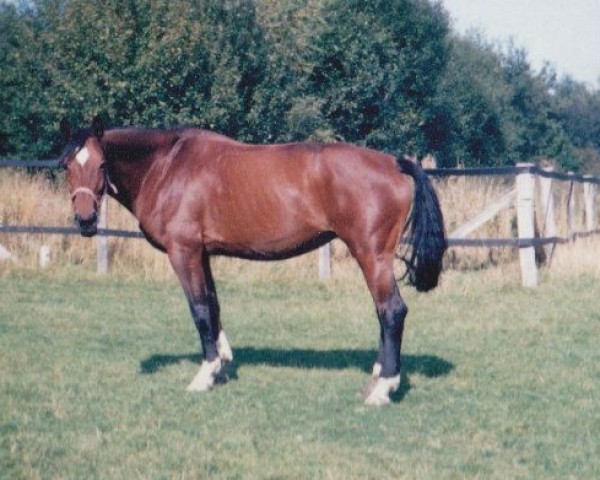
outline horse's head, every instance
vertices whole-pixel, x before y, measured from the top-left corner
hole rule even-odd
[[[97,116],[92,122],[91,128],[80,130],[73,135],[69,122],[64,119],[61,123],[61,130],[68,143],[60,157],[59,164],[67,170],[67,178],[75,215],[75,220],[83,236],[90,237],[96,234],[100,206],[104,195],[109,187],[109,180],[106,170],[105,157],[101,144],[101,140],[104,133],[104,128],[101,120]]]

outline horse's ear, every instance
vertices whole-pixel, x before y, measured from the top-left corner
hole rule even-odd
[[[60,122],[60,130],[63,137],[66,142],[70,142],[72,135],[72,130],[70,122],[65,118],[62,118]]]
[[[102,120],[99,116],[95,116],[92,121],[92,131],[93,135],[99,139],[103,136],[104,132],[104,124]]]

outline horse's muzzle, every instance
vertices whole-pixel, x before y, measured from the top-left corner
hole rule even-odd
[[[81,235],[85,237],[91,237],[97,234],[98,228],[97,229],[98,215],[96,211],[89,217],[84,219],[79,215],[75,214],[75,223],[79,226]]]

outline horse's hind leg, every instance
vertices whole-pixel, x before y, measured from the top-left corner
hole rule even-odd
[[[374,301],[380,326],[380,345],[376,363],[373,368],[373,377],[365,392],[366,403],[372,405],[382,405],[390,402],[389,394],[399,388],[400,380],[400,354],[404,323],[408,310],[399,292],[393,273],[393,255],[366,255],[358,259]]]
[[[219,316],[220,310],[208,259],[202,250],[198,251],[176,246],[168,252],[171,263],[178,277],[186,295],[194,322],[200,336],[203,355],[203,362],[196,376],[187,388],[188,391],[205,391],[210,390],[223,370],[223,364],[232,360],[232,353],[226,338],[221,329]]]
[[[231,348],[220,321],[220,306],[218,300],[216,289],[208,257],[206,254],[203,259],[203,268],[205,273],[208,293],[208,301],[211,314],[211,321],[212,327],[217,334],[216,346],[217,348],[218,354],[224,365],[233,361],[233,354]]]
[[[381,330],[381,340],[377,360],[373,368],[373,375],[366,393],[366,403],[372,405],[381,405],[389,403],[389,394],[397,390],[400,384],[400,355],[404,323],[408,310],[398,291],[396,286],[393,293],[384,302],[377,305],[377,312]]]

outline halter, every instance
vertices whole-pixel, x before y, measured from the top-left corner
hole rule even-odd
[[[97,203],[97,195],[90,188],[84,187],[78,187],[72,192],[71,196],[71,200],[74,200],[77,194],[82,193],[91,196],[94,200],[95,203]],[[106,187],[105,186],[104,191],[106,191]]]
[[[98,205],[97,194],[91,189],[87,187],[77,187],[71,194],[71,198],[72,202],[75,199],[76,195],[82,193],[91,196],[93,199],[95,204]],[[107,193],[109,186],[115,194],[118,194],[118,190],[114,184],[111,181],[108,175],[108,172],[104,171],[104,183],[102,195],[104,196]]]

